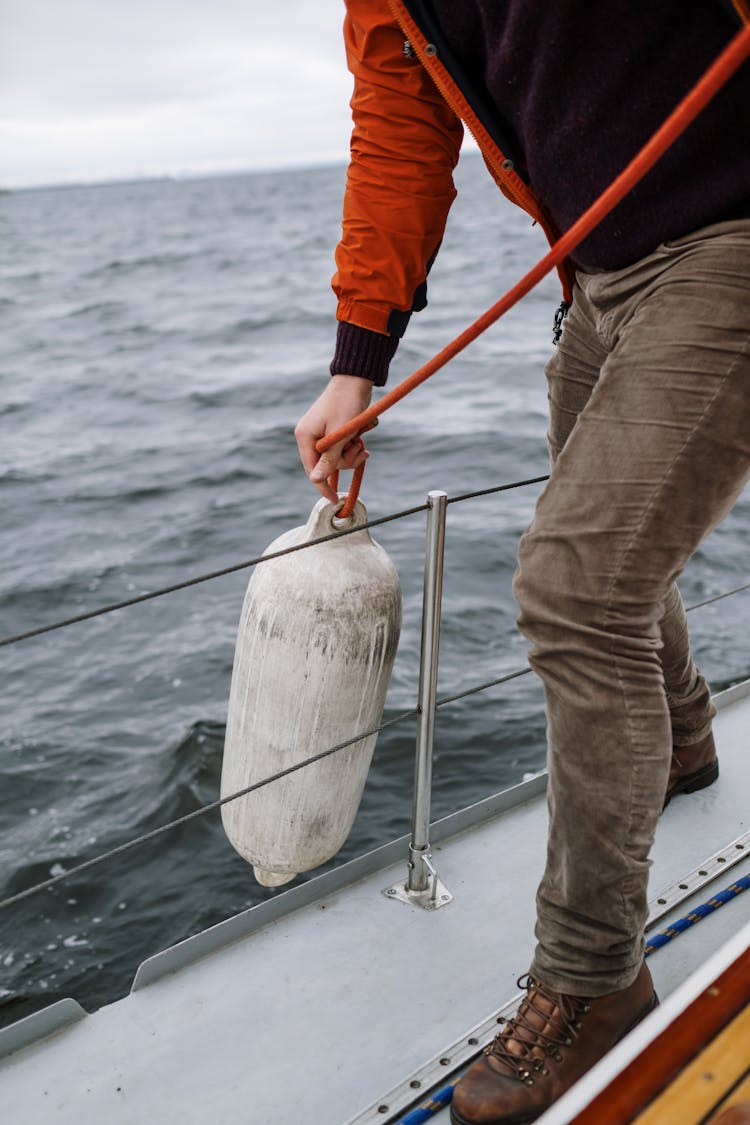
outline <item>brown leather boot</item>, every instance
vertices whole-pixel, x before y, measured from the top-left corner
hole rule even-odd
[[[674,795],[681,793],[691,793],[711,785],[718,778],[719,767],[712,731],[696,744],[673,747],[673,751],[664,806],[665,809]]]
[[[635,980],[628,988],[602,997],[588,999],[554,993],[529,975],[518,983],[527,990],[517,1012],[482,1055],[466,1072],[455,1087],[450,1118],[453,1125],[524,1125],[535,1120],[634,1026],[657,1006],[658,1002],[648,968],[644,962]]]

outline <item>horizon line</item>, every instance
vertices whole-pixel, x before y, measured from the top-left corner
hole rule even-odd
[[[320,169],[340,165],[344,168],[348,162],[345,156],[323,157],[300,163],[275,164],[204,169],[188,167],[170,170],[126,173],[68,179],[54,179],[14,184],[0,182],[0,196],[24,192],[124,185],[137,183],[205,179],[222,177],[259,175]]]

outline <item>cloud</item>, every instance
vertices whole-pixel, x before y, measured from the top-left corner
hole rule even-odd
[[[350,126],[348,106],[351,80],[345,66],[341,36],[343,4],[337,0],[280,0],[275,5],[251,0],[135,0],[127,5],[117,0],[0,0],[4,30],[0,54],[0,185],[56,182],[181,171],[284,166],[346,157]]]

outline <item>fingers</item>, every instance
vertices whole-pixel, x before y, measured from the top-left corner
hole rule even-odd
[[[364,461],[369,456],[361,438],[357,436],[346,443],[335,447],[321,455],[310,475],[312,481],[318,481],[338,470],[351,470]]]
[[[333,502],[338,501],[338,495],[327,482],[334,472],[353,470],[368,459],[369,455],[360,437],[347,442],[343,447],[337,446],[319,456],[317,463],[308,474],[311,481],[325,497]]]
[[[356,439],[333,447],[321,456],[314,447],[320,435],[307,433],[303,428],[304,419],[295,433],[297,438],[300,455],[305,471],[311,482],[325,498],[334,503],[338,501],[338,494],[327,482],[335,471],[352,469],[368,456],[361,439]]]

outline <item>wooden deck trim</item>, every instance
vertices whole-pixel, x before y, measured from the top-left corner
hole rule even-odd
[[[636,1119],[634,1125],[666,1125],[669,1121],[684,1125],[700,1125],[710,1119],[722,1105],[726,1106],[726,1098],[750,1073],[750,1062],[748,1048],[750,1041],[750,1004],[732,1020]]]
[[[570,1125],[627,1125],[657,1097],[681,1070],[700,1054],[701,1050],[750,1003],[750,949],[745,949],[728,968],[724,971],[685,1008],[625,1069],[580,1112],[570,1120]]]

